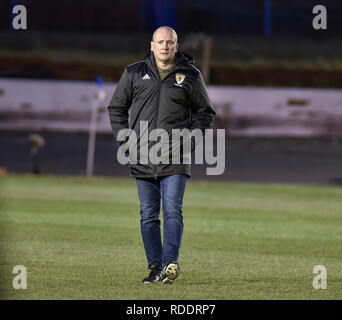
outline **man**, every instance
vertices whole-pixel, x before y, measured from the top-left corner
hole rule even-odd
[[[192,58],[184,53],[178,51],[178,38],[176,33],[171,27],[159,27],[154,33],[151,42],[151,52],[143,60],[126,67],[114,93],[108,108],[110,120],[115,139],[121,146],[124,142],[117,137],[121,129],[132,129],[140,138],[141,122],[148,123],[148,130],[163,129],[170,135],[173,129],[203,129],[211,128],[215,116],[215,112],[208,96],[200,71],[194,67]],[[152,283],[160,281],[171,284],[180,273],[178,258],[182,239],[183,227],[182,205],[186,182],[190,175],[190,165],[182,161],[175,163],[144,163],[140,160],[136,163],[130,162],[130,173],[136,180],[140,205],[140,224],[142,237],[150,274],[142,282],[147,283]],[[163,245],[161,240],[160,219],[159,220],[161,200],[163,212]],[[138,139],[136,149],[142,149]],[[149,140],[148,149],[154,144]]]

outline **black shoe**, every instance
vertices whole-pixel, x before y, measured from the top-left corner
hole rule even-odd
[[[161,271],[160,264],[157,262],[155,262],[151,264],[150,268],[151,270],[149,276],[142,280],[144,281],[141,282],[146,283],[153,283],[161,281],[162,273],[162,269]]]
[[[173,262],[165,266],[164,267],[161,273],[162,275],[162,280],[161,278],[162,283],[171,284],[172,284],[175,279],[177,278],[180,273],[180,268],[178,263],[177,262]]]

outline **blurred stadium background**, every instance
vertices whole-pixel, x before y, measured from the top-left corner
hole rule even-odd
[[[307,299],[340,299],[342,290],[340,267],[341,248],[342,119],[342,2],[338,0],[240,0],[192,1],[170,0],[72,0],[0,0],[0,224],[0,297],[19,299]],[[215,128],[226,128],[226,172],[219,176],[206,176],[204,165],[194,165],[185,200],[186,209],[181,281],[171,290],[142,288],[139,280],[146,269],[138,222],[138,201],[133,179],[128,179],[129,171],[118,164],[106,107],[125,66],[141,59],[148,53],[151,34],[156,27],[166,24],[175,28],[179,34],[180,48],[194,57],[196,66],[202,71],[217,112]],[[96,145],[92,179],[82,178],[86,175],[90,122],[94,103],[98,107]],[[28,290],[12,290],[12,267],[17,264],[27,265],[29,274]],[[328,290],[312,289],[312,268],[320,263],[328,269]],[[20,4],[25,5],[27,12],[27,30],[13,30],[11,8]],[[328,13],[328,30],[314,30],[312,8],[318,4],[325,5]],[[99,89],[107,94],[97,105]]]
[[[10,172],[29,172],[33,170],[28,141],[28,134],[39,133],[46,142],[35,159],[42,173],[71,174],[85,174],[91,108],[97,89],[95,80],[99,75],[103,79],[106,97],[99,107],[94,168],[95,175],[124,176],[128,174],[116,162],[116,147],[112,142],[106,107],[125,65],[142,59],[148,51],[151,34],[156,27],[166,24],[178,30],[181,49],[191,54],[204,76],[218,115],[214,127],[227,129],[227,169],[225,174],[214,179],[316,183],[322,184],[339,183],[341,179],[342,87],[342,4],[339,0],[319,1],[328,9],[328,30],[315,30],[312,26],[314,1],[308,0],[297,1],[265,0],[223,1],[138,0],[116,1],[61,1],[49,3],[42,0],[29,1],[9,0],[0,2],[0,138],[2,149],[0,165]],[[13,30],[11,8],[19,4],[26,5],[28,30]],[[206,178],[203,168],[194,166],[194,178]]]
[[[179,32],[180,48],[194,56],[197,67],[202,71],[217,112],[215,128],[227,128],[227,169],[225,174],[214,179],[316,183],[322,184],[339,183],[341,179],[342,87],[342,5],[340,1],[319,1],[328,9],[328,30],[315,30],[312,26],[314,0],[295,1],[265,0],[223,1],[133,0],[115,2],[109,1],[60,1],[51,3],[41,0],[30,1],[8,0],[0,3],[0,138],[3,150],[0,165],[12,172],[32,171],[32,157],[29,150],[28,135],[37,132],[46,140],[36,159],[43,173],[85,174],[91,108],[97,89],[95,79],[100,76],[104,82],[106,98],[99,107],[94,168],[95,175],[124,176],[129,173],[116,164],[116,147],[112,142],[106,107],[125,65],[142,59],[148,51],[151,34],[157,26],[168,24]],[[18,4],[26,5],[28,30],[13,30],[11,23],[11,8]],[[206,178],[203,168],[194,166],[194,178]],[[62,162],[55,158],[67,160]]]

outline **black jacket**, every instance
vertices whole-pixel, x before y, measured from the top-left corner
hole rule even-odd
[[[187,128],[191,130],[198,128],[202,130],[211,128],[215,116],[215,112],[208,96],[201,73],[193,64],[193,60],[189,55],[180,52],[176,53],[176,60],[172,69],[165,79],[161,81],[156,67],[153,53],[151,52],[141,61],[127,66],[124,71],[114,93],[108,108],[110,121],[116,141],[120,144],[117,140],[117,133],[124,128],[134,129],[138,137],[138,154],[139,152],[139,139],[140,121],[148,121],[148,131],[158,128],[166,130],[169,135],[172,129],[180,129]],[[182,163],[178,164],[171,163],[167,164],[143,164],[139,163],[130,165],[131,176],[136,178],[164,176],[174,174],[184,174],[190,177],[190,165]],[[149,142],[149,149],[155,142]]]

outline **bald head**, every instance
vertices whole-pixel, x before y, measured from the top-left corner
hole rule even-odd
[[[166,34],[164,33],[171,34],[174,39],[176,44],[178,42],[178,38],[177,34],[173,28],[166,26],[162,26],[158,28],[154,31],[154,32],[152,36],[152,41],[155,41],[156,37],[159,36]]]

